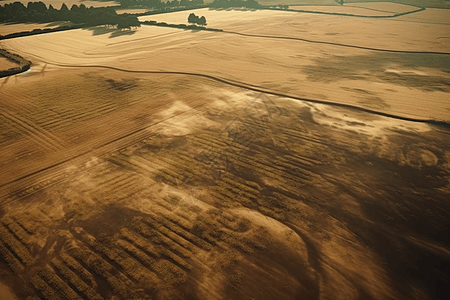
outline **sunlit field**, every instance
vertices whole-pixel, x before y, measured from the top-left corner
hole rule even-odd
[[[342,5],[298,7],[319,12],[362,14],[366,17],[268,10],[216,10],[205,8],[192,11],[207,18],[207,27],[224,30],[217,32],[150,26],[120,30],[114,27],[101,26],[1,40],[0,47],[33,62],[30,71],[0,79],[0,268],[0,294],[12,300],[99,299],[368,299],[444,299],[448,291],[448,269],[450,265],[450,127],[450,11],[433,7],[399,17],[370,18],[417,10],[417,6],[389,3],[355,3]],[[186,25],[189,11],[139,17],[143,20]],[[15,65],[4,58],[0,63],[3,70]]]

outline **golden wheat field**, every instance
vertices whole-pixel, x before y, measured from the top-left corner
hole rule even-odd
[[[410,19],[362,19],[278,11],[224,11],[201,9],[194,11],[206,16],[209,25],[225,32],[196,31],[143,25],[131,30],[96,27],[3,40],[0,46],[33,62],[30,71],[0,79],[0,294],[7,300],[102,299],[293,299],[368,299],[443,299],[448,290],[450,202],[450,130],[447,123],[423,122],[432,119],[450,122],[450,83],[448,46],[446,24],[434,24],[428,14],[416,17],[431,23],[421,27]],[[146,20],[180,24],[190,11],[142,17]],[[436,8],[430,14],[447,14]]]
[[[397,13],[403,13],[411,11],[417,10],[417,7],[387,2],[379,3],[345,3],[341,6],[342,5],[316,6],[318,5],[309,6],[311,5],[289,5],[289,9],[300,10],[315,12],[337,13],[354,15],[361,16],[392,16]]]

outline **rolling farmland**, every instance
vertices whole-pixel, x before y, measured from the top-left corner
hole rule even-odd
[[[394,21],[372,19],[351,30],[356,21],[348,16],[340,26],[341,38],[326,34],[337,16],[301,15],[304,20],[294,21],[294,12],[275,12],[270,24],[267,11],[252,12],[200,10],[212,14],[206,18],[228,32],[197,32],[146,26],[135,30],[119,32],[100,27],[3,40],[0,46],[34,62],[30,71],[0,80],[0,288],[18,299],[333,299],[438,299],[448,291],[446,269],[450,264],[449,218],[450,170],[449,105],[447,41],[427,42],[443,35],[441,23],[420,31],[425,41],[406,32],[406,21],[391,31],[405,38],[383,36],[378,46],[361,28]],[[180,12],[151,17],[176,23]],[[264,25],[271,29],[280,39],[262,37]],[[388,46],[399,53],[364,49]],[[243,19],[250,12],[248,30]],[[322,17],[324,26],[312,27]],[[309,41],[287,39],[295,36]]]

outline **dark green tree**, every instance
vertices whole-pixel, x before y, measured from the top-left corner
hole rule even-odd
[[[204,26],[206,25],[206,19],[203,15],[202,18],[201,16],[197,22],[197,24]]]

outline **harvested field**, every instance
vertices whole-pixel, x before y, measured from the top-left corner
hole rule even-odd
[[[0,184],[0,292],[12,299],[209,299],[333,299],[402,300],[443,299],[448,290],[447,271],[450,266],[450,240],[447,233],[450,223],[450,130],[445,124],[406,121],[405,118],[450,120],[447,57],[443,54],[381,53],[371,50],[336,45],[252,37],[220,32],[201,32],[147,26],[134,30],[121,31],[100,27],[3,40],[1,46],[34,62],[30,72],[0,79]],[[425,46],[426,42],[405,37],[408,42],[390,45],[399,49]],[[256,15],[248,24],[262,22],[269,16]],[[236,11],[222,12],[225,19],[240,16]],[[293,26],[280,18],[279,29]],[[436,26],[430,25],[428,37],[435,34]],[[371,42],[362,37],[361,44]],[[309,101],[317,99],[329,104]]]
[[[450,3],[447,2],[449,1],[433,0],[395,0],[396,5],[397,4],[401,4],[415,6],[419,7],[434,8],[442,8],[446,9],[450,8]],[[381,0],[346,0],[345,4],[349,5],[353,5],[357,3],[359,5],[363,3],[367,3],[367,5],[375,7],[378,5],[383,5],[386,3],[391,3],[389,0],[388,2]],[[308,0],[311,1],[315,1],[313,0]],[[297,1],[301,1],[303,0],[299,0]],[[380,3],[382,4],[377,4]]]
[[[392,16],[399,13],[404,13],[417,10],[419,8],[412,6],[404,5],[393,3],[354,3],[348,4],[344,3],[344,5],[340,6],[319,6],[317,5],[313,6],[303,5],[297,6],[293,5],[289,5],[289,9],[315,12],[336,13],[353,15],[364,16]]]
[[[366,2],[362,1],[354,3],[350,1],[347,2],[349,3],[344,3],[343,7],[361,8],[362,9],[375,11],[395,13],[401,13],[412,10],[414,10],[418,7],[410,6],[415,4],[408,5],[407,3],[402,4],[397,2],[398,3],[392,2]]]

